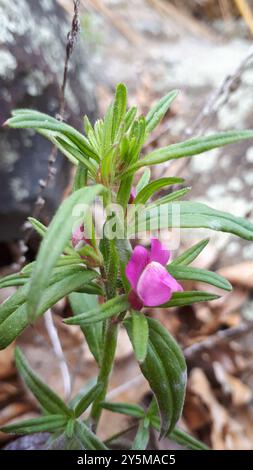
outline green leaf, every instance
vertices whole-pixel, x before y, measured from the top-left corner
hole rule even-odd
[[[145,231],[149,225],[154,230],[172,227],[191,228],[204,228],[231,233],[247,240],[253,240],[253,224],[244,218],[233,216],[232,214],[216,210],[204,204],[187,201],[181,201],[173,204],[164,204],[158,207],[147,207],[146,211],[142,211],[139,215],[138,219],[135,224],[133,222],[128,228],[128,235],[130,236]],[[179,217],[174,217],[176,208]]]
[[[112,127],[112,142],[114,142],[117,136],[120,126],[124,119],[125,118],[127,102],[127,92],[126,88],[124,84],[121,83],[117,85],[114,103],[113,106]]]
[[[6,433],[23,435],[31,434],[39,432],[54,432],[58,431],[66,426],[67,420],[68,418],[62,415],[56,415],[52,414],[54,415],[49,415],[33,419],[26,420],[5,426],[0,428],[0,432],[1,431]]]
[[[143,420],[142,420],[139,425],[139,427],[136,435],[131,449],[134,450],[145,450],[148,444],[149,440],[149,433],[150,435],[149,428],[149,421]]]
[[[96,153],[90,145],[87,139],[78,131],[69,125],[47,115],[48,114],[39,113],[33,110],[22,110],[22,112],[13,112],[13,117],[7,120],[5,124],[13,128],[29,128],[34,129],[38,132],[43,134],[47,138],[51,140],[56,137],[65,138],[69,141],[88,157],[98,161],[100,161]]]
[[[76,191],[86,186],[87,182],[87,167],[84,165],[80,163],[79,163],[76,170],[73,188],[73,191]]]
[[[100,305],[94,309],[88,311],[70,318],[65,319],[64,322],[71,325],[78,325],[82,326],[102,321],[125,311],[129,308],[129,304],[127,299],[127,295],[122,295],[108,301],[105,303]]]
[[[87,342],[90,350],[98,364],[102,363],[101,362],[101,355],[103,339],[103,326],[102,321],[94,324],[88,325],[81,328]],[[71,307],[74,315],[78,315],[86,310],[88,311],[96,309],[99,306],[97,296],[93,295],[84,294],[76,293],[71,293],[69,296]]]
[[[66,138],[56,137],[52,137],[51,139],[52,141],[56,146],[73,164],[77,165],[78,163],[84,166],[90,173],[93,178],[96,179],[97,171],[97,167],[95,162],[89,159],[89,157],[85,155],[82,151],[69,143]]]
[[[159,164],[170,160],[197,155],[216,148],[222,147],[226,145],[231,144],[247,139],[253,139],[253,130],[242,130],[240,131],[230,131],[209,136],[195,138],[179,143],[168,146],[154,151],[147,155],[143,158],[129,167],[124,174],[134,172],[140,167]]]
[[[9,316],[10,315],[23,304],[26,300],[29,287],[26,283],[25,285],[21,287],[10,297],[3,303],[0,306],[0,328],[2,327],[1,326]],[[0,344],[2,339],[2,335],[0,335]]]
[[[163,307],[169,308],[172,307],[179,307],[189,305],[200,302],[207,302],[221,298],[219,297],[221,296],[210,293],[203,291],[185,291],[181,292],[176,292],[172,294],[171,300],[164,304],[163,303]]]
[[[86,450],[107,450],[107,448],[100,440],[83,422],[77,421],[75,422],[74,431],[74,435],[83,445]]]
[[[185,447],[191,450],[208,450],[209,448],[203,443],[197,439],[181,429],[177,427],[175,427],[173,431],[169,434],[167,436],[168,438]],[[149,419],[151,420],[151,425],[157,430],[161,429],[160,428],[160,421],[159,417],[155,416],[153,416]]]
[[[142,372],[149,384],[157,400],[161,417],[161,435],[163,436],[173,430],[181,415],[184,402],[186,381],[186,364],[181,350],[175,341],[165,328],[160,323],[153,319],[147,318],[149,325],[149,336],[148,349],[145,361],[140,366]],[[127,320],[125,323],[131,342],[132,340],[131,323]]]
[[[185,181],[181,178],[171,177],[165,177],[156,180],[145,186],[137,195],[135,199],[135,204],[145,204],[151,196],[162,188],[171,185],[183,183]]]
[[[46,235],[47,229],[48,228],[44,225],[38,220],[32,217],[28,217],[28,220],[31,224],[34,229],[42,238]]]
[[[132,341],[135,354],[137,361],[141,363],[144,361],[147,353],[149,330],[147,318],[139,312],[133,312],[131,316],[132,328]]]
[[[29,366],[24,357],[20,349],[16,347],[15,352],[15,360],[16,366],[25,383],[30,390],[40,403],[44,410],[51,414],[56,414],[65,416],[71,416],[71,412],[72,413],[58,395],[55,394],[47,385],[43,383],[40,379],[33,371]]]
[[[138,195],[141,190],[149,183],[151,175],[151,172],[149,168],[146,168],[141,177],[136,186],[136,194]]]
[[[134,106],[130,108],[129,109],[126,113],[125,118],[125,131],[127,132],[131,127],[133,123],[137,113],[137,107]]]
[[[209,239],[204,239],[193,246],[187,250],[175,259],[170,263],[171,266],[186,265],[188,265],[194,261],[207,245],[209,241]]]
[[[130,416],[141,419],[145,417],[145,413],[142,407],[138,405],[133,404],[116,402],[117,403],[103,402],[101,404],[102,408],[106,409],[115,413],[123,414],[129,416]]]
[[[187,187],[172,192],[160,198],[149,204],[148,209],[149,207],[149,211],[152,208],[157,208],[162,205],[165,204],[167,204],[176,200],[180,199],[186,195],[191,189],[191,187]]]
[[[167,267],[168,272],[175,278],[181,280],[191,280],[203,282],[217,287],[229,291],[233,290],[231,284],[224,278],[218,274],[207,270],[191,267],[187,267],[180,265],[177,266],[169,264]]]
[[[14,286],[22,286],[26,283],[29,278],[28,276],[21,273],[16,273],[4,277],[0,279],[0,288],[4,288]]]
[[[37,261],[32,274],[31,285],[28,300],[28,314],[31,319],[35,318],[37,308],[44,290],[47,287],[50,274],[58,259],[65,247],[71,235],[73,220],[72,212],[74,207],[79,203],[84,204],[83,213],[87,212],[88,205],[91,205],[97,195],[103,191],[103,186],[99,185],[95,185],[93,186],[81,189],[71,194],[71,196],[64,201],[55,215],[41,244],[37,259]]]
[[[173,440],[179,444],[184,446],[192,450],[210,450],[205,444],[200,441],[179,428],[175,428],[169,437]]]
[[[147,130],[147,134],[150,134],[158,124],[161,121],[171,105],[178,95],[178,90],[173,90],[161,99],[153,106],[149,112],[146,117]]]
[[[9,299],[0,307],[0,349],[4,348],[12,342],[30,323],[27,311],[27,305],[26,300],[29,287],[29,282],[26,285],[22,287]],[[86,284],[87,280],[93,279],[96,274],[92,271],[85,270],[82,272],[78,271],[78,272],[65,277],[56,283],[49,286],[44,292],[37,312],[37,316],[41,315],[51,307],[59,300],[74,291],[82,287],[84,289],[85,283],[88,289],[90,284]]]
[[[76,418],[80,416],[90,405],[98,396],[101,392],[103,389],[103,384],[99,383],[97,383],[81,398],[75,406],[74,409],[74,414]]]

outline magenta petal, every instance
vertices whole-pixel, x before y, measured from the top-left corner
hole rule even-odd
[[[130,259],[127,265],[126,266],[126,276],[131,285],[132,289],[136,290],[137,284],[140,276],[142,272],[148,263],[149,261],[149,254],[147,250],[143,247],[139,245],[134,248],[134,249]]]
[[[177,282],[167,271],[160,263],[153,261],[147,265],[139,279],[137,287],[137,293],[144,305],[149,306],[157,306],[169,301],[174,291],[182,290],[182,288]]]
[[[173,292],[179,292],[184,290],[183,288],[176,280],[172,275],[167,272],[167,276],[163,279],[163,283],[167,285],[172,291]]]
[[[154,238],[151,241],[151,246],[150,261],[155,261],[165,266],[168,262],[170,258],[170,251],[166,249],[166,248],[158,239]]]
[[[78,244],[84,240],[84,226],[83,224],[79,224],[75,229],[72,234],[72,240],[71,238],[72,244],[72,246],[75,248]]]

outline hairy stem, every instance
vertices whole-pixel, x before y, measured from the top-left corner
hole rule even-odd
[[[103,389],[99,395],[93,403],[90,417],[92,422],[93,429],[96,430],[102,409],[100,404],[105,398],[108,386],[110,375],[112,371],[114,360],[117,341],[118,324],[111,319],[108,320],[106,325],[104,341],[103,352],[100,371],[98,377],[98,383],[103,384]]]

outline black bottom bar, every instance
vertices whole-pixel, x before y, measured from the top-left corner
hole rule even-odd
[[[209,465],[226,464],[237,465],[244,465],[251,464],[251,469],[253,462],[253,451],[105,451],[9,451],[4,450],[0,452],[0,467],[5,469],[4,465],[15,465],[19,466],[24,465],[26,469],[31,468],[43,467],[48,464],[66,468],[73,467],[81,468],[88,465],[92,466],[96,465],[109,469],[121,466],[126,469],[125,465],[136,466],[142,465],[147,466],[157,464],[174,467],[181,465],[200,467],[207,463]]]

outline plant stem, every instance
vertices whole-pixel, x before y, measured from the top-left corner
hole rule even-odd
[[[101,413],[102,410],[100,404],[105,398],[109,381],[110,375],[112,371],[117,341],[118,324],[111,319],[107,321],[105,333],[104,342],[103,352],[100,371],[98,377],[98,383],[103,384],[103,389],[99,395],[93,403],[90,417],[92,421],[93,430],[96,430]]]

